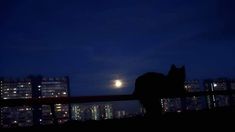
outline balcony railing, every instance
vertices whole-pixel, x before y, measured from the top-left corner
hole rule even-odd
[[[73,120],[87,120],[82,118],[87,118],[91,116],[89,119],[93,120],[106,119],[114,119],[114,110],[107,105],[105,105],[109,102],[117,102],[134,101],[138,100],[132,95],[111,95],[107,96],[94,96],[72,97],[50,98],[43,98],[33,99],[35,98],[27,99],[2,99],[0,103],[1,109],[1,127],[7,127],[24,126],[25,122],[26,126],[33,126],[37,124],[41,125],[48,124],[54,124],[58,125]],[[169,112],[178,112],[183,113],[189,111],[211,110],[222,107],[227,110],[232,109],[235,101],[235,91],[229,90],[225,91],[215,91],[193,92],[187,93],[179,97],[177,96],[169,96],[161,100],[165,100],[165,104],[162,103],[163,115]],[[188,99],[196,101],[196,105],[203,105],[199,103],[204,103],[204,107],[199,109],[195,108],[190,108],[190,104],[186,101]],[[132,116],[124,116],[126,115],[125,111],[116,111],[117,117],[134,117]],[[101,109],[99,105],[90,105],[94,103],[103,104]],[[197,98],[203,98],[205,101],[198,101]],[[83,108],[86,105],[79,105],[81,104],[89,104],[89,107]],[[143,111],[139,113],[144,115],[145,111],[143,107]],[[226,105],[223,101],[222,96],[226,101]],[[13,116],[18,112],[17,118]],[[73,115],[73,112],[77,112],[77,115]],[[79,112],[82,116],[80,117]],[[11,114],[10,118],[8,116]]]

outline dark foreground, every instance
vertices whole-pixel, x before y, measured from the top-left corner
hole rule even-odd
[[[92,131],[96,132],[109,131],[139,131],[137,130],[156,131],[160,130],[169,131],[167,130],[174,131],[192,131],[196,130],[198,131],[213,130],[217,130],[226,131],[232,129],[229,131],[234,131],[235,127],[235,109],[230,107],[231,108],[222,108],[214,110],[207,111],[207,110],[202,111],[198,111],[178,113],[168,113],[158,117],[151,119],[143,117],[139,117],[123,119],[106,120],[100,121],[87,121],[85,122],[71,121],[63,125],[38,126],[31,127],[27,128],[5,128],[1,130],[8,131],[22,130],[25,131],[29,130],[30,131],[42,131],[46,130],[53,131]]]

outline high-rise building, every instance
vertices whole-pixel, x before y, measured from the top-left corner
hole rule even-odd
[[[201,110],[206,108],[207,107],[206,100],[205,96],[195,96],[191,97],[186,97],[185,100],[185,109],[188,110]]]
[[[23,127],[32,126],[33,124],[33,116],[32,107],[28,106],[17,106],[13,107],[1,107],[1,126],[4,127],[14,127],[18,126]]]
[[[40,80],[42,81],[37,85],[37,89],[40,94],[39,93],[39,98],[51,98],[68,97],[69,95],[69,81],[68,77],[42,77]],[[69,110],[69,104],[56,104],[52,105],[42,105],[42,110],[41,112],[43,116],[39,119],[40,124],[48,124],[57,123],[61,124],[67,122],[69,119]]]
[[[101,118],[104,119],[113,119],[113,109],[111,104],[104,104],[103,107],[102,105],[100,109],[101,113]]]
[[[69,111],[69,105],[67,104],[55,104],[54,107],[55,112],[55,116],[57,120],[58,124],[62,124],[68,121],[69,119],[70,114],[69,116],[70,109]]]
[[[28,78],[20,78],[16,79],[6,78],[0,78],[1,95],[1,99],[5,100],[10,99],[27,99],[32,98],[32,84],[30,79]],[[32,107],[30,106],[17,106],[11,107],[7,106],[3,106],[2,108],[1,106],[1,126],[5,127],[20,126],[31,126],[33,123],[33,114]]]
[[[185,104],[184,105],[186,110],[200,110],[206,108],[206,103],[205,105],[206,99],[204,96],[194,96],[192,97],[186,97],[184,101]],[[185,81],[185,88],[186,92],[199,92],[203,91],[202,86],[201,88],[200,81],[198,80],[189,80]]]
[[[221,91],[228,90],[228,84],[229,80],[225,78],[218,78],[220,79],[216,79],[212,80],[214,79],[209,80],[205,80],[204,82],[204,86],[206,91],[213,91],[211,92],[216,91]]]
[[[16,79],[0,78],[1,94],[1,99],[19,99],[42,98],[50,98],[69,97],[69,81],[68,77],[50,77],[50,78],[39,76],[28,76],[30,77]],[[70,116],[69,113],[69,104],[55,104],[53,105],[38,105],[28,106],[6,107],[1,107],[1,125],[6,127],[9,126],[26,126],[34,124],[35,125],[42,124],[63,123],[68,121]],[[30,115],[30,111],[32,116],[25,116]]]
[[[231,90],[235,90],[235,80],[230,80],[230,88]]]
[[[72,108],[71,111],[71,119],[74,120],[80,120],[80,121],[84,119],[82,118],[84,118],[82,114],[83,114],[82,107],[81,105],[77,104],[72,104],[71,107]]]
[[[84,121],[89,120],[98,120],[98,110],[97,105],[88,103],[83,103],[85,104],[71,104],[71,116],[72,120]]]
[[[230,82],[230,89],[231,91],[235,91],[235,80],[233,79],[231,79]],[[230,101],[231,105],[235,105],[235,94],[231,94],[233,95],[230,95]]]
[[[164,112],[162,113],[167,112],[181,112],[182,110],[182,106],[181,99],[179,98],[165,98],[161,99],[162,110]]]
[[[69,91],[68,86],[69,88],[68,83],[68,78],[66,77],[57,77],[51,78],[53,77],[46,78],[48,77],[43,77],[42,80],[41,85],[38,85],[38,87],[41,91],[41,94],[42,98],[57,97],[68,97]]]
[[[124,118],[128,115],[127,114],[125,110],[117,110],[119,111],[115,111],[115,118],[119,119]]]
[[[99,105],[95,105],[91,106],[90,110],[91,108],[91,119],[94,120],[100,120],[100,114]]]
[[[31,80],[29,78],[15,79],[2,78],[0,81],[1,89],[1,99],[23,99],[32,98],[32,87]]]
[[[91,120],[100,120],[113,119],[113,113],[114,113],[112,104],[108,103],[85,103],[83,104],[72,104],[71,107],[72,107],[71,116],[72,120],[78,120],[82,121]]]
[[[198,110],[203,108],[203,103],[202,103],[205,99],[202,97],[188,97],[182,100],[181,98],[165,98],[161,99],[162,111],[165,112],[180,112],[184,109],[189,110]],[[187,80],[186,82],[185,80],[184,87],[186,92],[198,92],[202,91],[199,80]]]
[[[185,81],[184,85],[186,92],[198,92],[202,90],[200,86],[200,81],[198,80],[188,80],[186,81]]]
[[[221,78],[217,79],[205,80],[204,83],[205,90],[211,92],[220,91],[224,91],[229,90],[229,80],[225,78]],[[229,96],[227,95],[209,95],[207,96],[207,100],[208,108],[210,109],[215,107],[228,106],[229,104]]]

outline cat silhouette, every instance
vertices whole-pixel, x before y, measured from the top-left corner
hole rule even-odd
[[[161,103],[161,99],[163,98],[175,96],[180,96],[184,94],[185,90],[184,91],[185,71],[185,67],[183,66],[180,68],[178,68],[174,65],[172,65],[167,75],[165,75],[161,73],[152,72],[148,72],[138,77],[135,82],[135,89],[133,93],[133,94],[140,102],[146,110],[146,116],[149,117],[153,117],[158,115],[161,114],[162,110]]]

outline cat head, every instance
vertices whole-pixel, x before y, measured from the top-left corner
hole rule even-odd
[[[179,68],[178,68],[173,64],[170,69],[167,76],[171,78],[181,78],[185,79],[185,66],[183,66]]]

